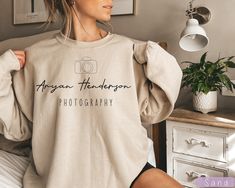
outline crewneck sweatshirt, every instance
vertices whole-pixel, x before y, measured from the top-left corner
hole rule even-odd
[[[4,134],[6,138],[17,141],[26,140],[32,137],[32,150],[31,161],[24,176],[23,183],[24,188],[128,188],[147,162],[148,158],[148,143],[147,132],[143,125],[156,123],[165,119],[172,111],[179,92],[182,73],[175,58],[156,43],[151,41],[143,42],[137,42],[127,37],[110,33],[102,39],[91,42],[82,42],[67,38],[61,32],[48,39],[39,42],[25,49],[26,53],[26,63],[24,68],[20,69],[19,61],[11,49],[7,51],[0,57],[0,133]]]

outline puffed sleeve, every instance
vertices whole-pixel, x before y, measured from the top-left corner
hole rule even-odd
[[[23,69],[20,70],[20,63],[15,55],[12,50],[9,50],[0,56],[0,134],[3,134],[7,139],[17,141],[27,140],[27,139],[31,138],[32,114],[33,95],[32,74],[31,70],[30,65],[26,65]]]
[[[168,117],[174,108],[174,105],[177,99],[179,93],[181,82],[182,76],[182,72],[174,56],[170,54],[162,48],[156,43],[151,41],[146,42],[142,42],[134,44],[134,70],[135,74],[136,86],[138,98],[139,108],[141,119],[143,124],[153,124],[161,121]]]

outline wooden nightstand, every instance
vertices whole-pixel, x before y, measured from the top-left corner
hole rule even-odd
[[[207,114],[203,114],[196,112],[189,108],[177,108],[166,121],[167,159],[167,173],[173,177],[186,187],[195,187],[192,181],[199,177],[218,177],[235,176],[235,110],[225,110]]]

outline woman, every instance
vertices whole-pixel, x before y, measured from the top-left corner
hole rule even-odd
[[[110,21],[113,0],[44,0],[49,12],[49,21],[53,20],[58,10],[64,19],[64,25],[61,32],[57,34],[52,38],[37,43],[25,49],[26,53],[21,51],[13,51],[9,50],[0,57],[0,116],[1,120],[0,127],[1,132],[7,138],[13,140],[25,140],[32,137],[32,160],[26,171],[23,182],[25,188],[102,188],[106,187],[113,188],[163,188],[182,187],[181,185],[162,171],[154,167],[148,163],[148,146],[146,130],[141,123],[155,123],[161,121],[171,113],[178,94],[182,73],[174,57],[169,54],[155,43],[150,41],[143,43],[135,43],[129,38],[107,32],[97,27],[96,21]]]

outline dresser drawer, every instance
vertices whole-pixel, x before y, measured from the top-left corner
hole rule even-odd
[[[226,162],[227,158],[227,149],[226,136],[228,136],[224,133],[220,133],[192,128],[188,128],[191,125],[187,125],[187,128],[186,127],[178,126],[173,126],[172,135],[172,151],[176,153],[179,153],[203,158],[208,159],[216,160],[217,161]]]
[[[184,159],[174,158],[173,160],[173,164],[174,168],[173,177],[179,181],[182,185],[189,187],[196,187],[193,181],[199,177],[224,177],[228,176],[228,171],[225,169],[213,167],[207,166],[209,165],[197,163],[192,161],[188,161]]]

